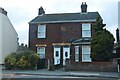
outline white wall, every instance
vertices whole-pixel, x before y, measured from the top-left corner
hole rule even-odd
[[[2,14],[2,65],[4,62],[4,60],[7,55],[11,53],[16,51],[17,50],[18,42],[17,41],[18,35],[12,25],[9,19],[6,15]]]
[[[119,37],[120,37],[120,1],[118,2],[118,28],[119,28]],[[119,39],[120,39],[120,38]]]
[[[2,56],[2,14],[0,12],[0,56]],[[2,61],[2,58],[0,58],[0,65]]]

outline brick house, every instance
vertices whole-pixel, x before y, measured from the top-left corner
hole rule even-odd
[[[69,60],[76,63],[81,62],[92,62],[91,57],[90,59],[91,49],[90,45],[91,43],[91,36],[92,36],[94,31],[92,27],[92,26],[96,21],[97,17],[100,17],[100,14],[97,12],[87,12],[87,6],[86,2],[81,4],[81,12],[79,13],[69,13],[51,14],[45,14],[45,12],[43,8],[39,8],[38,16],[29,22],[29,48],[39,54],[41,59],[45,59],[46,61],[46,67],[48,63],[48,60],[53,60],[53,65],[60,65],[60,64],[64,66],[66,63],[66,59],[71,59]]]

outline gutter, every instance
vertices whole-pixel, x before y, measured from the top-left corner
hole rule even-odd
[[[92,19],[88,20],[68,20],[56,21],[47,21],[35,22],[29,22],[29,24],[40,24],[43,23],[41,24],[52,23],[64,23],[77,22],[95,22],[97,20],[95,19]]]

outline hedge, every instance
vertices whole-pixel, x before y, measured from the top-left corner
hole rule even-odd
[[[5,59],[5,65],[6,69],[35,69],[36,66],[39,59],[39,56],[37,55],[38,54],[32,51],[20,51],[18,52],[15,54],[16,53],[8,55]]]

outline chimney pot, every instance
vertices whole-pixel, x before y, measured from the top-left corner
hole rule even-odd
[[[46,13],[45,12],[43,8],[44,7],[40,7],[38,13],[38,15],[42,15]]]
[[[82,13],[87,12],[87,6],[86,2],[82,2],[81,9],[81,11]]]

